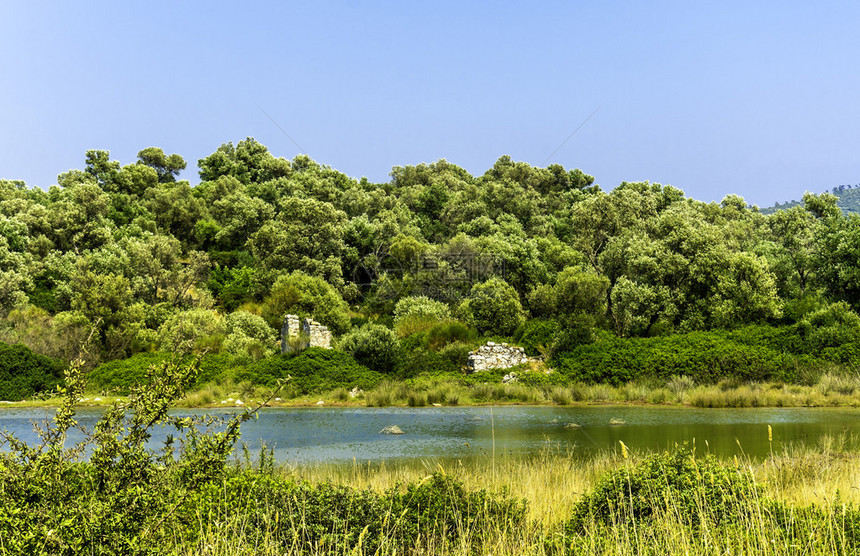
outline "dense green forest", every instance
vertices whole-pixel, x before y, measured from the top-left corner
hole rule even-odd
[[[277,158],[253,138],[227,144],[198,162],[200,184],[178,179],[187,161],[153,146],[139,152],[137,162],[123,166],[103,150],[87,151],[83,169],[63,173],[49,190],[0,179],[0,342],[23,345],[40,355],[69,362],[92,331],[89,366],[153,352],[203,351],[240,365],[259,365],[278,352],[278,335],[285,312],[313,317],[333,330],[336,347],[374,373],[402,377],[433,368],[458,372],[470,350],[488,338],[512,339],[577,379],[619,382],[634,377],[633,366],[652,366],[656,375],[694,374],[706,380],[737,372],[746,378],[783,377],[797,361],[823,360],[851,366],[860,360],[860,217],[841,213],[835,194],[805,194],[802,204],[766,215],[734,194],[717,203],[696,202],[674,187],[647,182],[623,183],[606,193],[586,173],[553,165],[540,169],[504,156],[478,178],[448,161],[393,168],[386,184],[354,179],[304,156]],[[670,361],[663,352],[714,353],[711,362]],[[608,353],[630,355],[610,367]]]

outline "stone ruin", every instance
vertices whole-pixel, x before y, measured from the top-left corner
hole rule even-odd
[[[502,369],[517,366],[531,361],[526,355],[523,348],[519,347],[509,346],[505,343],[498,344],[493,342],[487,342],[485,345],[470,353],[468,357],[467,366],[470,372],[474,372],[498,368]]]
[[[296,349],[300,350],[309,347],[319,347],[327,349],[331,349],[332,334],[327,327],[311,319],[304,318],[300,319],[298,316],[289,314],[285,316],[281,331],[281,353],[288,353]],[[290,340],[292,338],[300,338],[300,345],[296,346],[294,341],[292,346]]]

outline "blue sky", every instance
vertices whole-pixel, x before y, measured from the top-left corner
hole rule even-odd
[[[590,173],[607,190],[623,181],[646,180],[677,186],[694,198],[711,202],[733,192],[762,207],[841,184],[860,184],[860,2],[536,2],[367,2],[362,0],[310,2],[105,2],[72,3],[4,1],[0,13],[0,178],[25,180],[28,185],[50,186],[60,172],[83,167],[84,152],[91,148],[107,149],[122,164],[133,163],[139,150],[152,145],[185,157],[190,167],[180,176],[197,184],[196,162],[225,142],[254,137],[278,156],[293,158],[300,149],[261,111],[261,107],[314,159],[356,177],[386,182],[392,166],[446,159],[479,176],[502,154],[536,165],[558,163]],[[592,118],[547,162],[547,158],[597,108]]]

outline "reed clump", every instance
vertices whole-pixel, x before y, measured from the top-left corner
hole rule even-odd
[[[557,387],[552,390],[550,395],[552,400],[555,404],[562,405],[568,405],[574,402],[574,398],[573,394],[570,388],[564,387]]]
[[[460,402],[460,393],[455,386],[447,383],[442,383],[433,387],[427,391],[427,400],[430,405],[458,405]]]
[[[177,407],[195,407],[235,405],[238,400],[244,404],[250,404],[269,399],[273,393],[273,388],[255,384],[249,381],[236,382],[228,379],[221,382],[212,382],[199,389],[188,394],[176,402]],[[295,397],[294,387],[286,385],[277,393],[283,398]]]

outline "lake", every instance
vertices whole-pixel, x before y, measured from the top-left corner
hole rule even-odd
[[[258,418],[243,425],[242,441],[255,454],[263,441],[271,448],[277,461],[296,464],[397,461],[423,459],[468,460],[477,458],[534,455],[549,447],[585,457],[597,451],[618,449],[620,440],[633,449],[660,450],[683,442],[694,443],[701,452],[709,451],[725,457],[744,454],[759,458],[793,443],[815,445],[823,436],[857,432],[860,421],[860,410],[828,408],[705,409],[626,406],[500,406],[488,407],[379,408],[263,408]],[[44,419],[50,412],[44,409],[0,408],[0,430],[6,429],[29,443],[36,440],[29,421]],[[98,409],[82,409],[78,415],[79,423],[90,428],[102,412]],[[403,431],[402,435],[379,434],[383,428],[395,425]],[[234,410],[197,410],[193,413],[228,414]],[[773,428],[773,444],[768,443],[768,424]],[[611,425],[610,420],[624,420],[624,425]],[[192,411],[176,411],[187,416]],[[573,422],[580,428],[568,427]]]

